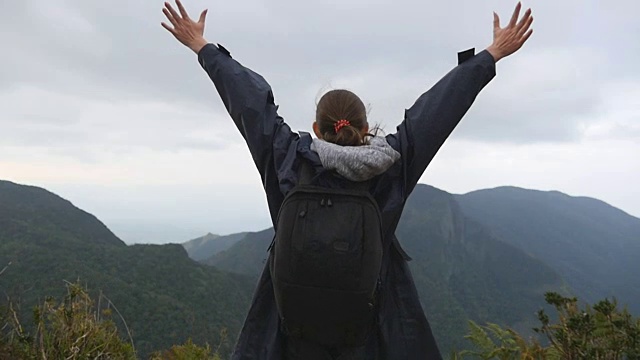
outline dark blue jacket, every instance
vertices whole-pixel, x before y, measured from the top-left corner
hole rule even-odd
[[[382,213],[385,235],[385,249],[377,333],[368,346],[370,355],[377,351],[379,359],[396,360],[408,360],[441,359],[440,354],[423,310],[407,263],[410,259],[400,246],[394,234],[406,201],[426,168],[444,142],[470,107],[481,90],[495,75],[495,60],[486,50],[476,55],[471,52],[461,53],[458,65],[426,93],[422,94],[411,108],[405,111],[405,117],[395,133],[385,136],[390,145],[401,154],[401,160],[384,173],[372,180],[371,193],[378,203]],[[309,160],[319,174],[323,171],[318,155],[310,149],[311,137],[307,133],[294,133],[278,114],[271,88],[264,78],[234,60],[224,47],[208,44],[198,54],[199,61],[213,82],[224,104],[248,146],[263,183],[271,216],[274,224],[284,197],[297,183],[298,165],[302,157]],[[268,266],[265,266],[233,355],[233,360],[282,360],[283,340]]]

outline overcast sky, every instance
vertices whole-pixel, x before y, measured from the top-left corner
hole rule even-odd
[[[193,54],[161,27],[163,1],[3,0],[0,41],[0,179],[47,188],[97,216],[127,242],[180,242],[207,232],[223,234],[270,227],[264,194],[251,158],[212,85]],[[534,35],[521,51],[497,64],[497,77],[488,85],[420,181],[457,194],[504,184],[598,198],[640,217],[640,47],[639,1],[542,0],[523,2],[524,7],[533,7]],[[497,10],[506,24],[516,1],[496,0],[417,1],[413,0],[248,0],[226,1],[185,0],[184,4],[195,18],[204,7],[209,9],[206,32],[207,40],[224,44],[236,59],[264,76],[271,83],[281,114],[295,130],[309,131],[318,97],[327,89],[345,87],[359,94],[370,107],[370,122],[382,124],[387,131],[393,131],[415,99],[456,64],[456,52],[472,47],[482,50],[492,41],[492,12]]]

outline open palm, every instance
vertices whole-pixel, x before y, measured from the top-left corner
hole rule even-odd
[[[492,45],[487,49],[494,57],[496,61],[512,54],[521,48],[533,33],[533,29],[530,28],[533,21],[530,8],[525,12],[522,18],[518,21],[521,9],[521,3],[519,2],[516,7],[508,24],[503,28],[500,27],[500,19],[497,13],[494,12],[494,39]]]
[[[181,0],[176,0],[176,4],[179,11],[178,13],[167,1],[164,4],[163,12],[173,27],[163,22],[162,26],[171,33],[172,33],[177,40],[197,53],[207,42],[204,38],[204,32],[207,10],[202,11],[197,22],[190,18],[186,10],[180,1]]]

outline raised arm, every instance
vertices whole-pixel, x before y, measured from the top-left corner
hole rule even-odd
[[[531,35],[530,27],[533,20],[530,9],[526,11],[522,19],[518,21],[521,6],[519,2],[509,23],[504,29],[500,27],[498,15],[494,13],[494,41],[487,49],[468,59],[461,59],[461,63],[429,90],[418,98],[414,105],[405,112],[405,120],[398,126],[396,134],[387,135],[387,141],[401,153],[404,168],[405,196],[409,195],[437,152],[471,106],[479,93],[495,76],[495,65],[497,61],[517,51]]]
[[[216,46],[207,42],[203,36],[207,9],[202,12],[198,21],[192,21],[180,1],[176,0],[178,12],[166,1],[163,11],[172,26],[162,22],[163,27],[173,34],[179,41],[197,54],[199,62],[213,82],[226,108],[243,137],[246,141],[255,163],[262,177],[265,189],[277,183],[276,171],[278,156],[278,149],[274,149],[274,142],[280,148],[285,149],[289,141],[296,136],[278,115],[271,88],[263,77],[242,65],[233,59],[228,51],[221,46]]]

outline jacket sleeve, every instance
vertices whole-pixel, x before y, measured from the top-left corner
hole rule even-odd
[[[227,110],[247,144],[255,164],[261,176],[265,190],[269,193],[278,189],[277,168],[284,159],[287,147],[296,136],[285,122],[277,113],[278,108],[274,102],[274,97],[270,86],[262,76],[243,66],[231,57],[230,53],[220,45],[207,44],[198,54],[198,60],[213,82]]]
[[[468,110],[481,90],[488,84],[495,75],[495,60],[486,50],[474,56],[470,56],[467,51],[460,59],[460,64],[445,76],[429,90],[418,98],[414,105],[405,112],[405,119],[397,128],[397,132],[387,136],[387,141],[401,153],[403,166],[404,194],[405,199],[407,198],[437,152]]]

